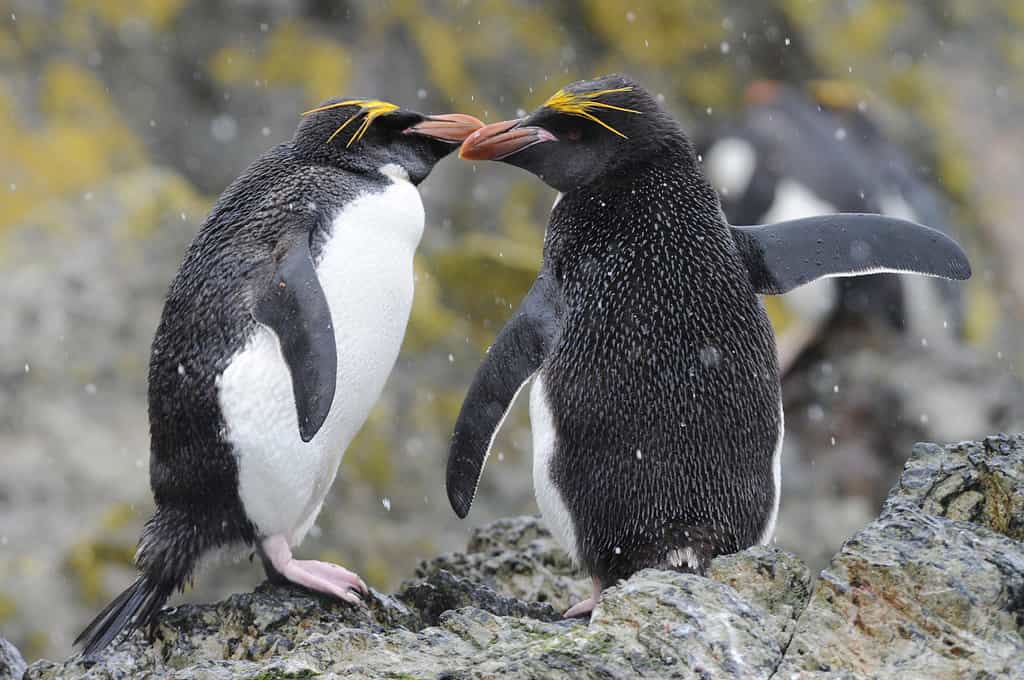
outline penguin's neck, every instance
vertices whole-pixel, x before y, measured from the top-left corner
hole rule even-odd
[[[677,153],[634,166],[634,172],[606,178],[566,193],[553,208],[552,226],[569,239],[576,237],[593,238],[596,230],[604,233],[603,237],[618,240],[631,232],[645,232],[649,230],[668,229],[696,236],[727,231],[717,195],[697,168],[695,160],[686,153]]]

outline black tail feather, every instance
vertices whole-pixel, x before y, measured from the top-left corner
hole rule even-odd
[[[138,629],[153,626],[161,609],[173,593],[191,582],[194,570],[200,558],[214,547],[235,544],[252,544],[255,540],[255,529],[239,505],[232,505],[230,497],[225,508],[202,506],[202,512],[161,503],[157,496],[158,510],[144,528],[135,562],[141,572],[137,580],[101,611],[76,639],[74,644],[83,646],[82,656],[88,658],[96,656],[123,633],[127,635]]]
[[[75,645],[83,645],[82,655],[87,658],[93,657],[104,649],[123,632],[130,635],[134,630],[154,624],[157,614],[174,590],[175,585],[152,580],[150,576],[143,574],[130,586],[101,611],[75,640]]]

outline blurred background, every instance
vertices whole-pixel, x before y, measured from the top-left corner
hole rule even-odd
[[[165,291],[185,248],[220,191],[267,147],[291,137],[300,112],[332,95],[379,97],[427,112],[464,111],[491,122],[524,113],[568,81],[615,71],[629,73],[657,95],[691,132],[733,222],[742,223],[829,210],[877,210],[916,218],[954,234],[970,252],[976,275],[965,285],[906,284],[884,278],[845,288],[828,281],[812,292],[767,301],[787,367],[783,499],[776,541],[820,570],[843,540],[873,517],[914,441],[971,439],[997,430],[1024,429],[1022,310],[1024,295],[1021,164],[1024,153],[1024,5],[1016,0],[908,2],[889,0],[739,0],[630,3],[588,0],[555,3],[507,0],[403,2],[302,0],[1,0],[0,5],[0,611],[0,631],[30,658],[66,656],[81,625],[134,578],[131,561],[142,524],[150,514],[145,378],[150,346]],[[527,408],[519,403],[499,438],[468,521],[454,519],[443,489],[446,443],[463,395],[482,354],[534,278],[553,191],[511,166],[462,163],[452,156],[422,185],[428,223],[418,257],[416,303],[401,357],[380,404],[350,449],[316,528],[299,551],[305,556],[341,561],[379,589],[393,589],[425,556],[462,548],[471,527],[501,516],[534,512]],[[260,568],[244,560],[209,568],[185,599],[211,601],[260,582]]]

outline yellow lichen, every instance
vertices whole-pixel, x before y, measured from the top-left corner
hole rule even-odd
[[[10,619],[16,613],[17,607],[15,601],[10,597],[4,593],[0,593],[0,623],[3,623]]]
[[[40,85],[41,120],[22,120],[6,92],[0,87],[0,156],[8,161],[0,170],[0,190],[4,195],[4,209],[0,215],[0,228],[16,223],[35,207],[72,193],[82,191],[115,172],[140,166],[147,158],[141,142],[122,119],[99,81],[84,68],[65,60],[55,58],[44,67]]]
[[[128,20],[142,20],[148,23],[153,30],[165,30],[184,7],[186,0],[70,0],[68,10],[92,14],[104,22],[111,28],[118,29]]]
[[[790,328],[795,321],[795,316],[786,303],[784,298],[777,296],[764,296],[763,299],[769,318],[776,334],[780,334]]]
[[[415,296],[407,330],[402,347],[402,355],[414,354],[436,348],[445,338],[450,336],[458,323],[457,317],[443,304],[441,287],[432,272],[425,258],[418,255],[414,261]]]
[[[295,21],[287,21],[278,25],[272,30],[266,43],[256,50],[250,51],[235,45],[224,46],[215,53],[209,65],[212,76],[222,84],[238,86],[295,86],[304,88],[307,103],[314,104],[343,92],[349,80],[351,71],[351,58],[347,50],[336,42],[320,36],[305,24]]]
[[[360,570],[361,575],[365,582],[371,587],[379,589],[388,589],[391,585],[393,571],[391,565],[388,561],[376,555],[370,555],[365,560],[363,565]]]
[[[975,277],[965,283],[966,291],[965,299],[964,334],[966,339],[973,344],[980,345],[987,345],[991,341],[1004,313],[995,293],[987,283],[981,281],[979,277]]]
[[[686,68],[687,56],[702,52],[708,44],[718,44],[723,33],[721,9],[701,0],[682,0],[670,3],[641,3],[628,7],[613,0],[586,0],[580,8],[583,14],[609,43],[612,50],[631,61],[650,67],[672,66]]]
[[[352,479],[369,484],[378,493],[384,493],[393,479],[392,453],[394,416],[387,402],[382,401],[377,404],[355,438],[347,449],[344,464],[348,471],[343,473]]]

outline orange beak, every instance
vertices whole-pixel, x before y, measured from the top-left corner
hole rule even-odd
[[[405,130],[406,135],[414,133],[433,138],[454,143],[460,143],[473,132],[483,127],[483,123],[475,117],[466,114],[453,113],[429,116],[423,121]]]
[[[493,123],[482,127],[469,135],[463,143],[459,153],[460,158],[468,160],[501,160],[515,153],[539,143],[558,140],[553,134],[542,127],[530,126],[519,126],[521,121],[517,119]]]

